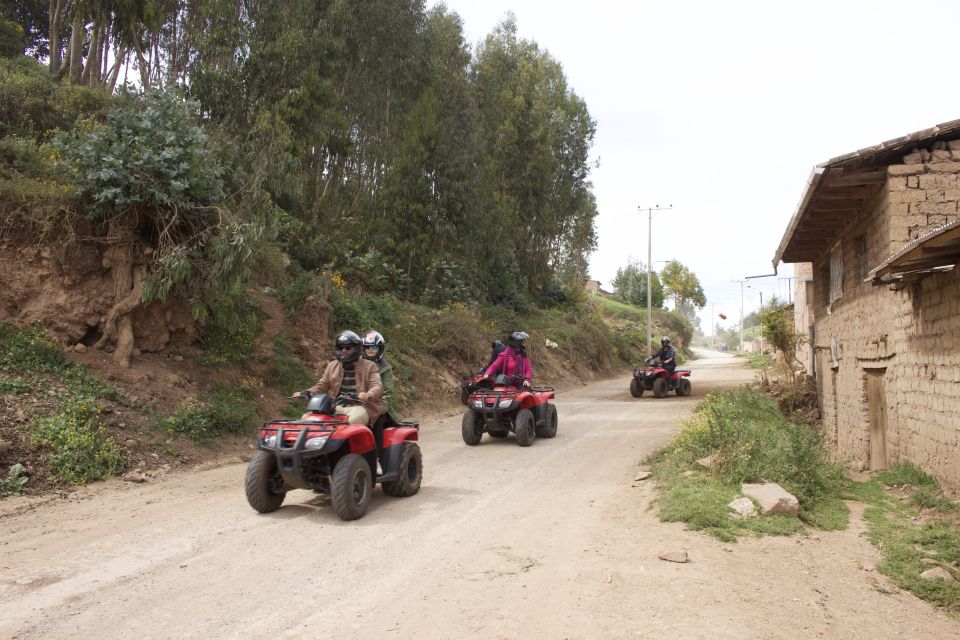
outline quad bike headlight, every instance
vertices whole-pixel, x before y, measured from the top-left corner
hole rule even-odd
[[[277,433],[273,433],[267,435],[262,438],[262,442],[264,446],[271,447],[275,447],[277,442]]]
[[[312,437],[306,440],[305,445],[305,449],[319,449],[323,447],[329,438],[329,435],[325,435],[319,436]]]
[[[504,409],[502,408],[507,408],[513,404],[513,399],[507,398],[509,399],[501,399],[498,404],[499,408]]]
[[[479,399],[475,400],[472,403],[475,408],[483,408],[483,400]]]

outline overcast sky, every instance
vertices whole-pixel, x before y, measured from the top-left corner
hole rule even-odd
[[[654,213],[652,261],[678,259],[697,273],[711,304],[735,321],[739,318],[740,286],[730,281],[772,272],[772,258],[814,165],[844,153],[960,117],[957,27],[960,23],[960,2],[805,0],[801,2],[638,1],[494,0],[446,0],[447,7],[462,17],[467,38],[475,47],[510,10],[516,15],[520,37],[535,41],[562,64],[572,89],[584,98],[598,127],[592,155],[600,164],[591,174],[599,210],[597,225],[600,246],[591,259],[590,274],[608,288],[618,268],[634,257],[647,262],[647,217],[637,207],[673,204],[673,212]],[[766,302],[773,293],[787,296],[787,281],[770,278],[749,283],[763,291]],[[746,288],[746,311],[759,306],[759,291]],[[780,276],[792,276],[791,265],[779,268]]]

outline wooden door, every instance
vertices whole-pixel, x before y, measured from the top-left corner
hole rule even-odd
[[[885,397],[884,381],[885,369],[867,370],[867,394],[869,421],[869,461],[871,470],[882,470],[887,469],[886,437],[887,429],[887,413]]]

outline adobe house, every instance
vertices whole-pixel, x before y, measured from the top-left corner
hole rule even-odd
[[[808,334],[812,350],[810,368],[816,380],[824,431],[839,457],[862,469],[882,469],[903,458],[915,463],[954,491],[960,490],[960,271],[954,267],[960,260],[960,123],[959,119],[830,160],[814,168],[799,205],[774,256],[774,267],[780,263],[810,263],[809,275],[798,283],[804,290],[798,329]]]

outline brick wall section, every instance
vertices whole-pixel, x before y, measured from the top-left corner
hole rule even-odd
[[[886,443],[888,463],[907,458],[926,470],[952,491],[960,492],[960,268],[947,273],[933,275],[895,292],[889,287],[862,283],[861,263],[873,268],[916,236],[960,217],[960,140],[905,156],[904,164],[888,166],[888,180],[869,202],[863,214],[848,223],[841,235],[844,266],[843,297],[828,306],[829,249],[814,263],[813,308],[816,329],[815,352],[819,396],[825,434],[839,457],[860,468],[869,468],[870,444],[866,383],[868,370],[884,372],[887,425]],[[860,236],[866,237],[867,260],[860,261]]]
[[[810,292],[812,291],[810,279],[813,275],[813,263],[796,263],[794,267],[794,279],[793,283],[794,293],[794,318],[796,332],[806,334],[810,338],[810,325],[813,320]],[[797,358],[806,368],[808,373],[812,372],[811,360],[812,350],[810,344],[805,344],[797,350]]]

